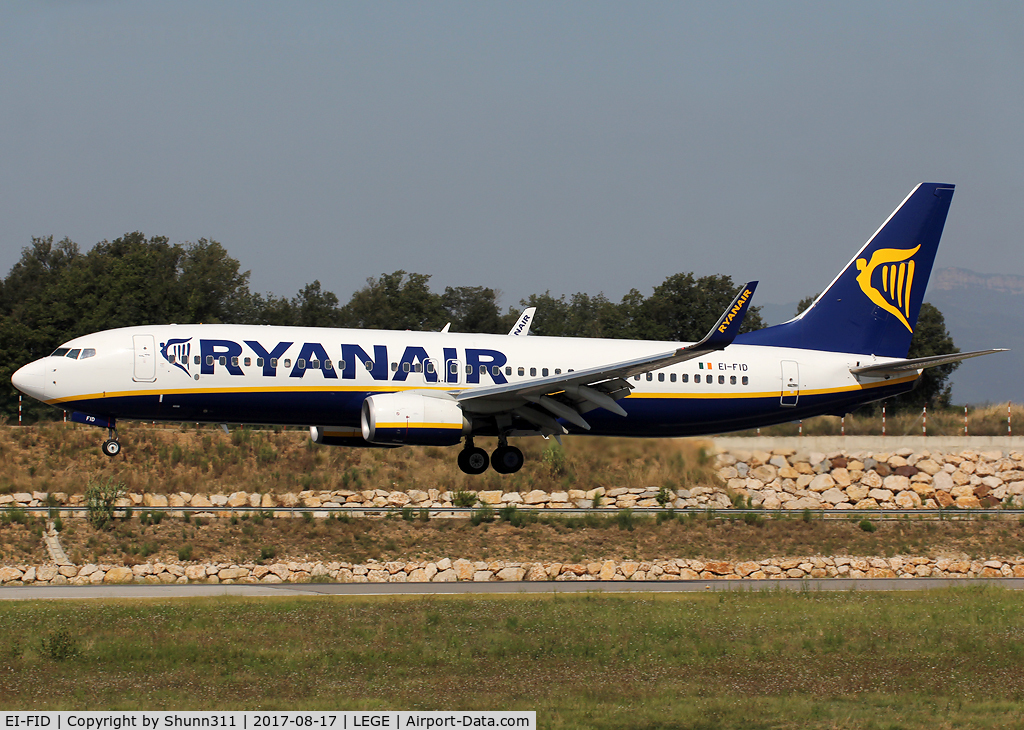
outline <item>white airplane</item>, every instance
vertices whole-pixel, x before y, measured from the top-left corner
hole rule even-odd
[[[491,465],[500,474],[520,470],[524,454],[507,439],[525,436],[559,437],[567,433],[643,437],[681,437],[746,429],[825,414],[844,414],[861,405],[910,391],[923,369],[997,351],[989,350],[907,360],[907,353],[954,189],[951,184],[920,183],[809,308],[791,321],[750,333],[737,334],[757,282],[746,284],[709,334],[697,343],[522,336],[534,313],[527,311],[508,335],[397,331],[201,324],[155,325],[115,329],[76,338],[16,372],[11,381],[24,394],[72,412],[72,420],[109,429],[102,451],[111,457],[121,452],[116,430],[117,420],[174,421],[308,426],[316,444],[353,446],[454,445],[465,442],[457,460],[464,473],[481,474]],[[497,436],[499,445],[490,456],[473,442],[476,435]]]

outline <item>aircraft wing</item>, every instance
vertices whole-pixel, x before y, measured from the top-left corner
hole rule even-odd
[[[986,350],[909,359],[897,360],[869,366],[851,368],[850,372],[856,375],[881,376],[893,375],[934,367],[994,353],[1008,351],[1004,349],[990,349]]]
[[[628,395],[632,387],[626,379],[632,376],[700,357],[727,347],[739,332],[757,282],[750,282],[744,286],[716,324],[702,340],[694,344],[651,356],[563,373],[555,376],[462,391],[453,394],[466,412],[492,415],[504,413],[518,416],[535,425],[542,433],[558,435],[566,431],[555,419],[562,418],[586,430],[591,429],[581,414],[601,407],[624,417],[628,414],[616,401]]]

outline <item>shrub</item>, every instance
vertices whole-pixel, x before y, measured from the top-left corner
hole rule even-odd
[[[479,525],[483,522],[494,522],[494,509],[488,505],[484,505],[475,510],[471,514],[471,521],[474,526]]]
[[[53,520],[53,527],[56,532],[61,532],[63,529],[63,523],[62,518],[58,517]]]
[[[74,638],[68,629],[61,628],[44,636],[41,640],[42,653],[54,661],[61,662],[73,659],[80,655],[80,651]]]
[[[616,521],[620,530],[624,530],[633,531],[635,526],[633,509],[626,508],[619,511],[616,516]]]
[[[85,493],[89,521],[97,529],[105,529],[112,525],[114,517],[114,506],[117,500],[123,497],[126,493],[126,488],[124,484],[111,478],[101,481],[90,480]]]
[[[178,549],[177,554],[179,561],[183,562],[191,560],[193,552],[193,548],[192,544],[186,544]]]
[[[567,461],[564,449],[557,442],[552,441],[545,449],[542,455],[542,462],[548,469],[553,476],[561,476],[565,474],[567,469]]]
[[[866,518],[863,518],[858,524],[861,530],[866,532],[871,533],[875,532],[877,528],[873,522]]]
[[[277,553],[276,547],[267,545],[261,548],[260,556],[260,560],[263,561],[270,560],[276,557]]]
[[[502,521],[507,522],[513,522],[516,516],[517,508],[514,503],[508,503],[501,507],[499,511],[499,516]]]
[[[302,513],[303,519],[306,524],[311,524],[314,518],[312,512],[307,511]]]
[[[471,507],[476,503],[477,499],[476,494],[472,492],[462,491],[460,490],[455,493],[453,497],[453,502],[456,507]]]
[[[413,508],[409,506],[404,506],[401,511],[402,519],[408,522],[412,522],[414,518],[414,512]]]
[[[674,501],[675,496],[666,486],[662,486],[659,490],[656,496],[656,500],[661,507],[664,508]]]
[[[803,522],[808,523],[812,520],[812,511],[808,508],[804,508],[801,518]]]

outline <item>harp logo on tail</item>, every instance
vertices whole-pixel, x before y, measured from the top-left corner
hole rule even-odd
[[[897,318],[912,333],[913,329],[909,323],[911,294],[915,270],[915,263],[912,257],[920,250],[920,245],[912,249],[878,249],[873,252],[870,261],[860,258],[855,261],[859,273],[856,279],[864,294],[874,303]]]

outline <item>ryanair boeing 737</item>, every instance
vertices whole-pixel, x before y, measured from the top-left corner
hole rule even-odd
[[[481,474],[490,466],[502,474],[520,470],[524,456],[508,439],[526,436],[558,437],[570,433],[641,437],[680,437],[740,430],[826,414],[844,414],[861,405],[910,391],[923,369],[997,351],[990,350],[907,360],[908,350],[955,186],[926,182],[917,186],[807,310],[791,321],[754,332],[738,334],[757,282],[746,284],[704,340],[689,343],[525,336],[534,312],[528,310],[508,335],[315,328],[202,324],[126,327],[76,338],[14,373],[13,383],[24,394],[72,412],[72,420],[109,429],[102,451],[112,457],[119,453],[117,420],[176,421],[309,426],[313,442],[344,446],[456,445],[465,442],[457,460],[464,473]],[[473,443],[476,435],[497,437],[499,446],[489,455]]]

